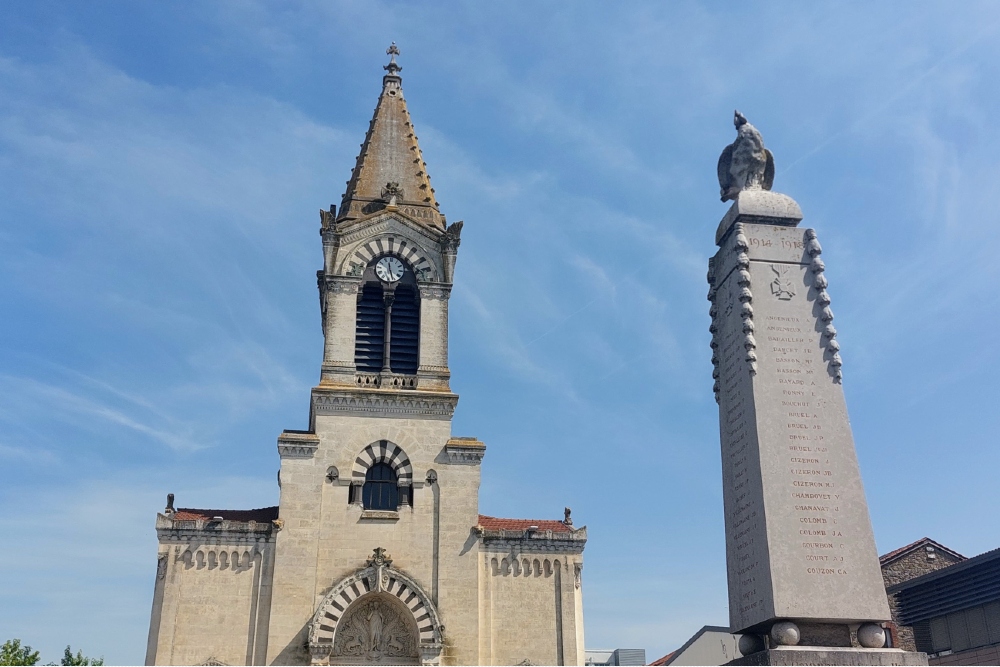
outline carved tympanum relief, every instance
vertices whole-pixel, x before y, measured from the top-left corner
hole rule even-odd
[[[415,634],[400,608],[376,595],[369,595],[358,600],[347,613],[339,625],[336,635],[331,662],[343,664],[346,657],[360,663],[377,664],[381,663],[394,664],[416,663],[419,659]]]

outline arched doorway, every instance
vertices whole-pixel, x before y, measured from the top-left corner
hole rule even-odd
[[[377,664],[412,665],[420,664],[418,630],[413,616],[400,600],[387,593],[369,593],[360,597],[349,606],[337,626],[329,662],[330,665]]]
[[[309,632],[309,648],[312,665],[439,664],[442,645],[442,627],[434,603],[413,579],[392,566],[392,561],[382,548],[376,548],[364,567],[337,583],[324,598],[314,615]]]

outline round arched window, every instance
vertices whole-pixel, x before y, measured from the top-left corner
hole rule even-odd
[[[384,462],[380,462],[371,466],[366,473],[362,496],[364,509],[377,510],[397,510],[398,506],[399,493],[397,476],[392,467]]]

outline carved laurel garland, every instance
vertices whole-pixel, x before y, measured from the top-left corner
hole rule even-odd
[[[711,321],[709,330],[712,335],[710,346],[712,350],[712,357],[713,371],[712,376],[714,381],[713,390],[716,402],[718,403],[720,399],[720,362],[718,354],[719,341],[718,340],[718,325],[717,321],[718,311],[718,307],[716,301],[717,295],[717,291],[715,283],[715,272],[714,260],[710,260],[709,272],[707,277],[710,287],[707,297],[711,304],[709,311]]]
[[[825,324],[821,339],[829,355],[829,366],[837,383],[842,382],[842,360],[839,353],[840,347],[839,343],[836,339],[836,330],[832,323],[834,316],[830,307],[831,300],[826,290],[828,282],[825,276],[825,265],[820,256],[822,250],[814,229],[806,229],[807,245],[806,249],[811,258],[810,270],[813,275],[813,285],[817,291],[816,300],[821,307],[820,318]]]
[[[754,337],[753,310],[752,304],[753,296],[750,289],[751,283],[751,278],[749,270],[750,262],[747,252],[749,246],[748,241],[743,232],[743,224],[738,222],[735,226],[736,232],[734,252],[738,253],[737,260],[738,274],[737,283],[740,288],[739,299],[742,305],[740,313],[743,324],[744,346],[747,351],[745,359],[748,363],[751,375],[755,375],[757,371],[756,341]]]

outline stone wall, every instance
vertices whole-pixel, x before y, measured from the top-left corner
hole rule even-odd
[[[582,664],[584,659],[581,588],[577,586],[577,573],[582,566],[582,556],[539,552],[518,554],[491,552],[482,554],[482,569],[485,578],[482,599],[482,664],[506,665],[525,664]]]
[[[478,545],[471,533],[478,520],[479,461],[454,462],[445,449],[450,437],[450,421],[444,419],[376,417],[320,414],[314,418],[318,445],[311,455],[282,456],[280,508],[283,526],[277,538],[277,556],[269,646],[269,662],[296,664],[308,662],[307,641],[308,625],[321,600],[338,582],[362,568],[376,547],[383,547],[392,557],[394,566],[412,578],[437,606],[446,630],[444,658],[455,663],[472,664],[478,663]],[[402,505],[397,512],[372,513],[349,501],[352,470],[364,447],[385,440],[402,449],[412,469],[413,505]]]
[[[269,543],[254,547],[238,543],[193,544],[182,546],[161,543],[157,587],[161,592],[154,601],[153,618],[155,627],[151,629],[147,658],[147,664],[204,664],[211,661],[227,664],[261,664],[262,654],[255,663],[255,655],[262,652],[266,631],[270,567],[273,552]]]
[[[882,564],[882,574],[886,588],[953,565],[966,559],[953,553],[925,544],[921,541],[915,544],[912,550]],[[908,651],[916,651],[913,627],[898,624],[898,601],[895,594],[888,594],[889,607],[895,624],[894,638],[896,647]]]

